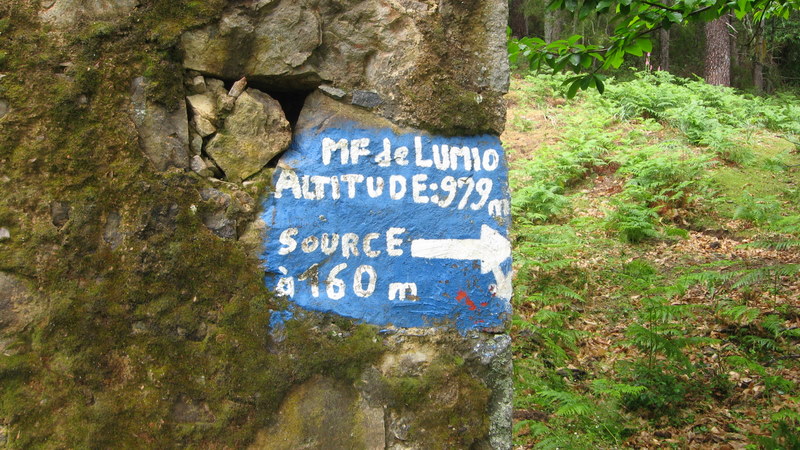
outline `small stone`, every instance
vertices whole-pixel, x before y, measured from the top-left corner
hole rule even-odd
[[[345,97],[347,93],[343,90],[329,85],[319,85],[319,89],[329,96],[336,99],[341,99]]]
[[[116,249],[123,241],[123,236],[119,230],[121,219],[120,215],[115,211],[113,211],[107,215],[106,224],[103,235],[103,240],[111,246],[112,250]]]
[[[215,99],[211,93],[207,93],[203,94],[198,94],[189,96],[186,98],[189,107],[195,117],[200,116],[210,121],[216,121],[218,114]]]
[[[220,167],[230,181],[240,182],[257,173],[274,157],[287,148],[291,141],[291,128],[279,103],[265,93],[252,89],[248,89],[235,100],[235,106],[232,112],[225,120],[224,125],[220,130],[207,144],[206,151]]]
[[[202,151],[203,142],[203,138],[195,131],[190,129],[190,149],[194,155],[200,155]]]
[[[0,227],[0,241],[11,238],[11,235],[9,229],[5,227]]]
[[[6,115],[8,114],[9,110],[9,105],[7,101],[0,99],[0,119],[1,119]]]
[[[383,103],[382,99],[378,93],[371,91],[358,90],[353,92],[352,104],[354,105],[363,107],[369,109],[375,108]]]
[[[247,83],[246,77],[242,77],[242,78],[234,83],[228,93],[230,97],[236,98],[246,89]]]
[[[192,124],[197,133],[202,137],[206,137],[215,133],[217,130],[211,122],[205,118],[201,116],[195,116],[192,120]]]
[[[141,321],[137,321],[132,324],[132,334],[136,335],[148,333],[148,327],[145,323]]]
[[[55,0],[41,0],[40,3],[41,8],[46,9],[50,8],[51,7],[55,4]]]
[[[67,222],[69,220],[71,207],[69,203],[65,202],[56,201],[51,203],[50,208],[52,224],[59,228],[63,227]]]
[[[197,401],[184,397],[173,405],[171,415],[173,421],[180,423],[214,422],[214,416],[209,407],[206,403]]]
[[[199,174],[207,170],[207,167],[205,161],[203,161],[202,157],[198,155],[194,155],[191,161],[191,169],[195,172]]]
[[[197,75],[190,78],[186,81],[186,85],[189,91],[194,94],[202,94],[207,92],[207,88],[205,80],[202,75]]]
[[[227,112],[233,110],[236,102],[236,98],[226,95],[220,97],[220,109]]]
[[[231,200],[231,196],[217,189],[213,188],[203,188],[200,192],[201,199],[204,201],[210,201],[219,207],[225,208],[229,205]]]
[[[224,86],[224,82],[222,80],[211,78],[207,78],[209,79],[205,79],[206,87],[207,85],[207,90],[216,95],[224,94],[227,95],[227,91]]]
[[[236,221],[231,219],[226,216],[224,211],[218,211],[204,217],[203,222],[206,227],[216,235],[224,239],[230,239],[234,240],[237,238],[236,233]]]

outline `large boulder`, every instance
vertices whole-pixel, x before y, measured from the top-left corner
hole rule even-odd
[[[257,173],[275,156],[287,148],[292,138],[291,128],[278,102],[266,94],[254,89],[247,89],[237,98],[232,112],[224,121],[224,127],[208,143],[206,150],[224,172],[228,180],[241,181]]]
[[[245,76],[250,80],[284,89],[310,90],[324,83],[349,93],[347,99],[396,122],[446,134],[500,133],[503,128],[505,109],[502,97],[508,86],[508,66],[505,50],[506,2],[469,0],[417,1],[388,1],[354,0],[346,6],[331,0],[270,1],[231,3],[219,21],[183,34],[184,67],[230,81]],[[365,103],[358,91],[369,92],[370,101]]]

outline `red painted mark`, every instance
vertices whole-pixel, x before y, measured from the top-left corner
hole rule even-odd
[[[481,308],[482,307],[484,307],[488,306],[488,302],[484,302],[480,303]]]
[[[465,300],[466,305],[468,306],[469,310],[473,310],[473,311],[477,309],[477,307],[473,301],[471,300],[466,292],[462,290],[459,290],[456,299],[460,302],[461,300]]]

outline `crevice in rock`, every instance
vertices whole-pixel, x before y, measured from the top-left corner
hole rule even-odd
[[[298,120],[306,99],[315,89],[310,90],[282,91],[263,91],[280,103],[285,115],[291,126],[292,130],[294,130]]]
[[[310,84],[304,84],[303,87],[289,88],[283,86],[275,82],[266,83],[256,80],[248,78],[247,82],[247,86],[258,90],[265,93],[279,102],[286,118],[290,124],[291,128],[294,129],[306,99],[318,86],[322,82],[317,82]],[[226,89],[230,89],[236,80],[224,80]]]

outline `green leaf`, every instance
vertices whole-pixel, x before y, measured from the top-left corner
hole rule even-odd
[[[669,21],[673,23],[681,23],[684,19],[683,15],[679,12],[675,11],[670,11],[666,13],[666,16]]]
[[[649,38],[639,38],[636,42],[637,45],[643,52],[648,53],[652,52],[652,43]]]
[[[625,52],[629,53],[635,56],[643,56],[643,53],[642,48],[639,47],[638,42],[635,42],[625,47]]]
[[[612,2],[609,0],[600,0],[597,4],[595,9],[599,12],[603,12],[609,8]]]
[[[588,55],[602,62],[606,61],[605,60],[605,59],[601,54],[594,52],[590,53]]]
[[[581,54],[575,53],[574,53],[570,55],[569,60],[572,65],[576,67],[580,65],[581,61]]]
[[[579,20],[583,20],[591,14],[595,10],[594,5],[590,2],[585,2],[581,8],[579,14]]]
[[[624,60],[624,52],[619,49],[615,49],[615,50],[609,53],[605,62],[604,66],[608,66],[612,67],[616,69],[620,67]]]
[[[574,80],[567,91],[567,98],[570,99],[574,98],[581,84],[581,80],[580,77],[575,77],[579,79]]]
[[[594,75],[593,76],[595,80],[596,87],[598,91],[601,95],[604,93],[605,88],[604,84],[602,80],[602,76]]]

